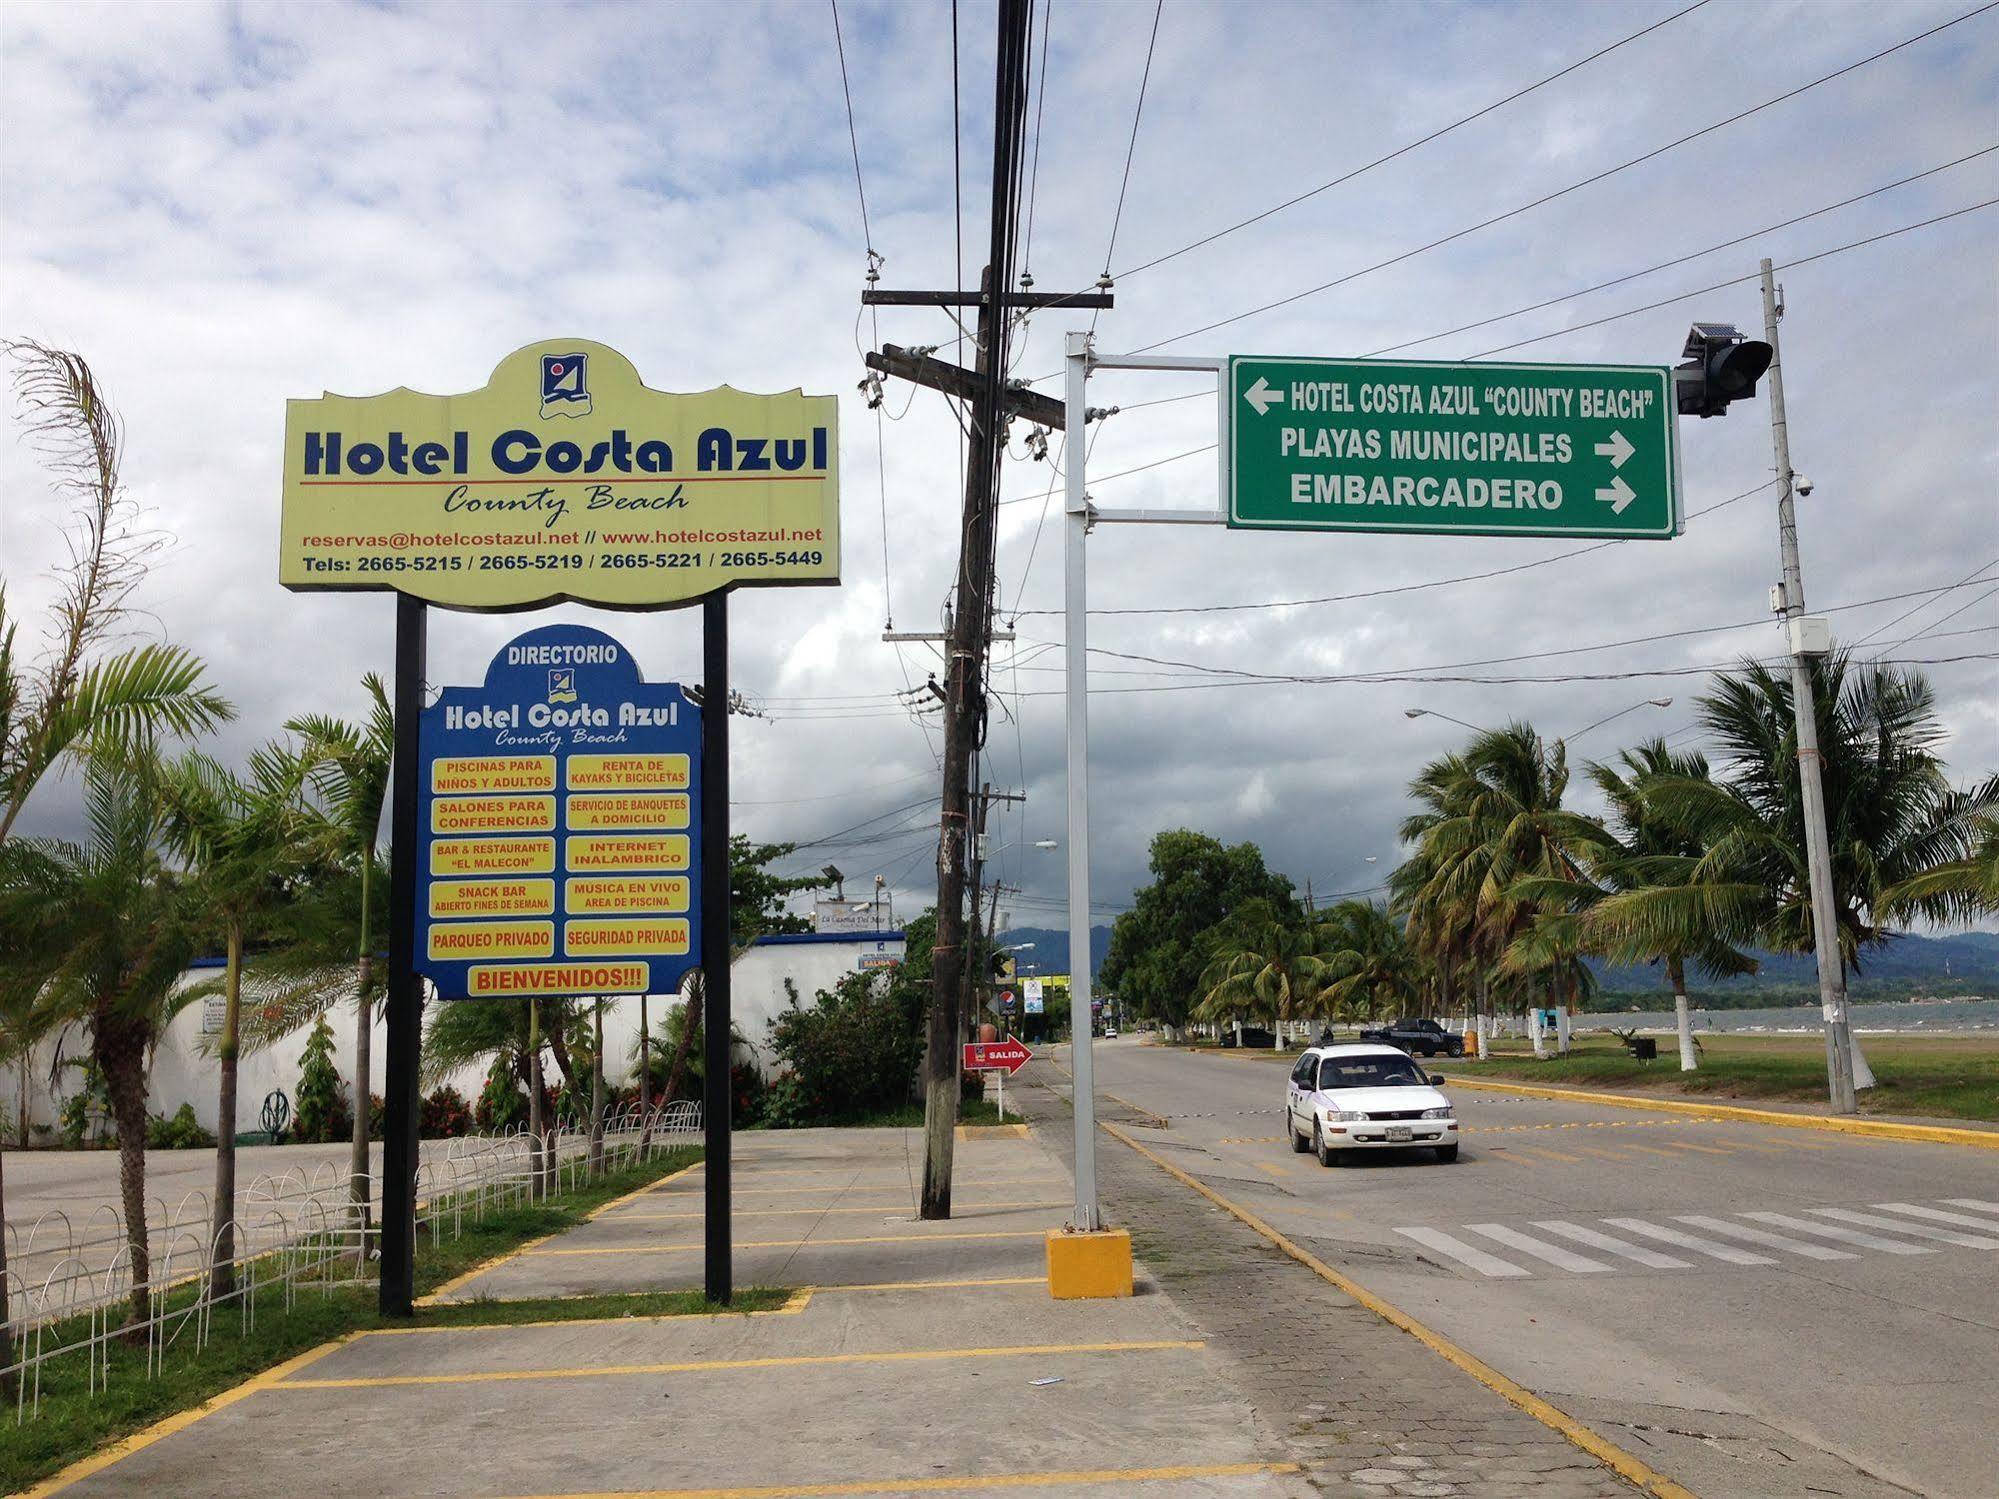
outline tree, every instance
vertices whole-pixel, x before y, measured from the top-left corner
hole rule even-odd
[[[205,754],[195,751],[166,766],[162,778],[168,844],[182,858],[207,918],[220,925],[225,951],[223,1028],[218,1043],[219,1096],[212,1236],[212,1283],[218,1296],[233,1291],[238,1067],[245,943],[268,936],[268,927],[293,901],[299,881],[319,855],[318,817],[305,798],[306,763],[282,744],[269,744],[252,752],[248,777],[240,777]],[[356,1114],[366,1118],[366,1091],[357,1097]]]
[[[163,734],[187,736],[207,731],[233,715],[229,706],[205,681],[201,661],[182,649],[147,643],[94,661],[91,653],[117,630],[154,545],[132,530],[133,511],[121,485],[123,425],[83,357],[24,340],[4,345],[15,361],[14,392],[28,442],[48,467],[57,492],[72,503],[68,564],[59,569],[51,623],[54,648],[33,668],[16,656],[16,621],[8,614],[4,583],[0,583],[0,847],[4,847],[22,810],[42,779],[68,753],[89,745],[123,753],[148,746]],[[0,1368],[13,1362],[4,1243],[0,1244]],[[0,1216],[4,1216],[4,1180],[0,1180]]]
[[[1202,942],[1203,935],[1253,900],[1267,901],[1285,922],[1297,922],[1300,913],[1290,880],[1266,869],[1260,848],[1248,841],[1229,848],[1205,834],[1183,829],[1159,832],[1151,842],[1148,861],[1153,880],[1137,892],[1133,908],[1119,916],[1113,925],[1110,949],[1099,976],[1103,988],[1117,993],[1135,1012],[1175,1028],[1185,1023],[1210,957]]]
[[[1534,899],[1522,894],[1523,882],[1537,878],[1573,879],[1580,873],[1579,850],[1601,831],[1590,819],[1562,808],[1568,777],[1564,745],[1558,740],[1550,747],[1529,724],[1514,722],[1503,729],[1481,732],[1462,755],[1449,757],[1427,768],[1410,787],[1425,809],[1404,823],[1403,836],[1416,844],[1415,854],[1391,882],[1413,927],[1440,962],[1464,956],[1477,963],[1482,994],[1510,973],[1499,966],[1504,953],[1543,914]],[[1511,976],[1537,979],[1554,998],[1574,1002],[1588,978],[1572,946],[1546,948],[1531,974],[1511,969]]]
[[[1707,941],[1809,954],[1815,945],[1790,675],[1747,661],[1698,700],[1701,723],[1722,751],[1723,771],[1715,780],[1664,774],[1648,782],[1647,794],[1657,816],[1704,851],[1683,883],[1658,884],[1613,895],[1593,914],[1593,925],[1627,951],[1664,937],[1687,945]],[[1977,827],[1999,804],[1999,777],[1962,793],[1951,788],[1935,750],[1942,734],[1930,688],[1921,674],[1890,667],[1856,666],[1841,652],[1812,662],[1812,673],[1828,831],[1837,945],[1844,975],[1859,970],[1864,950],[1893,940],[1894,894],[1942,866],[1973,857]],[[1855,1077],[1869,1076],[1855,1046]]]
[[[153,1045],[185,997],[174,994],[179,980],[201,944],[200,901],[162,861],[166,811],[158,787],[157,764],[105,758],[90,761],[84,779],[85,840],[81,844],[52,840],[15,840],[0,846],[0,927],[26,969],[46,976],[35,1002],[51,1020],[80,1020],[90,1032],[91,1052],[109,1092],[119,1148],[121,1198],[131,1262],[130,1307],[133,1324],[146,1322],[150,1307],[150,1266],[146,1217],[145,1172],[147,1067]]]
[[[1583,876],[1572,880],[1548,879],[1523,882],[1524,897],[1560,906],[1563,915],[1550,919],[1549,926],[1566,926],[1581,950],[1631,961],[1660,962],[1673,993],[1681,1069],[1698,1069],[1686,981],[1688,964],[1712,978],[1755,972],[1755,960],[1711,934],[1697,934],[1669,923],[1619,927],[1602,919],[1602,904],[1615,893],[1647,889],[1685,888],[1693,879],[1705,850],[1699,840],[1664,816],[1651,791],[1663,781],[1712,783],[1708,763],[1700,753],[1675,754],[1656,738],[1620,755],[1615,764],[1590,764],[1588,774],[1609,803],[1611,816],[1599,837],[1582,845]]]
[[[394,715],[386,687],[379,675],[368,673],[361,684],[369,699],[367,717],[355,723],[320,714],[292,719],[285,727],[303,737],[316,788],[341,836],[345,854],[359,869],[359,901],[353,912],[356,1022],[354,1065],[357,1097],[365,1099],[371,1092],[372,1003],[377,985],[371,929],[378,872],[377,851],[382,814],[388,791],[394,743]],[[355,1109],[350,1168],[350,1194],[364,1225],[370,1201],[369,1110]]]
[[[1330,978],[1322,997],[1329,1009],[1346,1020],[1372,1021],[1384,1012],[1399,1013],[1410,1008],[1419,995],[1420,960],[1410,944],[1405,930],[1384,905],[1361,900],[1343,900],[1328,910],[1317,927],[1317,947],[1325,954]]]
[[[1906,877],[1882,891],[1882,909],[1893,917],[1916,914],[1941,923],[1967,923],[1999,912],[1999,817],[1986,811],[1969,818],[1968,850],[1963,856],[1938,863],[1927,870]],[[1988,782],[1977,799],[1988,805],[1999,799],[1994,782]]]
[[[1201,997],[1190,1018],[1217,1023],[1241,1015],[1272,1020],[1292,1020],[1319,1013],[1326,992],[1334,980],[1334,968],[1322,950],[1318,929],[1286,916],[1265,898],[1245,903],[1206,935],[1208,958],[1199,979]]]

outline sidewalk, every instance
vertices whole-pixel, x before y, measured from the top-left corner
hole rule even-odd
[[[783,1496],[1020,1493],[1048,1498],[1303,1499],[1319,1491],[1237,1388],[1235,1368],[1149,1279],[1131,1301],[1055,1303],[1045,1291],[1043,1233],[1067,1217],[1070,1177],[1042,1140],[1023,1131],[959,1139],[955,1219],[924,1224],[911,1211],[922,1163],[919,1131],[831,1130],[742,1135],[736,1159],[736,1283],[801,1287],[783,1310],[756,1314],[362,1333],[262,1376],[221,1408],[163,1431],[61,1491],[75,1495],[405,1494],[770,1499]],[[702,1179],[698,1167],[606,1208],[592,1223],[488,1266],[439,1293],[450,1299],[563,1295],[699,1285]]]

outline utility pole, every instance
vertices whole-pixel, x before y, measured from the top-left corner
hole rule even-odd
[[[984,667],[992,635],[995,513],[1004,420],[1025,410],[1053,414],[1057,403],[1006,384],[1011,311],[1050,306],[1105,308],[1113,304],[1108,293],[1051,295],[1009,291],[1016,251],[1015,230],[1025,134],[1032,0],[999,0],[990,250],[979,292],[863,290],[863,305],[977,307],[976,368],[970,371],[890,346],[866,355],[867,367],[943,391],[963,403],[969,435],[958,576],[945,650],[943,779],[940,814],[937,915],[925,1067],[925,1167],[919,1214],[927,1220],[950,1217],[953,1148],[960,1090],[960,1041],[968,959],[966,905],[972,822],[969,786],[985,723]]]
[[[1024,794],[991,791],[990,783],[984,783],[979,791],[974,815],[970,857],[970,918],[967,937],[968,960],[963,964],[962,1021],[961,1041],[974,1039],[979,1015],[978,997],[988,978],[978,960],[984,944],[982,938],[991,936],[991,919],[981,922],[980,905],[984,884],[984,850],[989,809],[993,802],[1022,803],[1026,799]],[[996,914],[998,888],[996,884],[993,890],[993,906]]]
[[[1838,941],[1811,661],[1803,648],[1804,594],[1796,531],[1793,472],[1790,459],[1778,326],[1781,312],[1770,259],[1760,262],[1766,341],[1773,351],[1768,371],[1772,436],[1779,489],[1778,512],[1783,575],[1781,613],[1787,631],[1817,969],[1824,1022],[1831,1108],[1838,1115],[1857,1112],[1856,1087],[1843,967]]]

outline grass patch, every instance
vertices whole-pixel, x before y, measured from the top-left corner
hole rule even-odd
[[[1578,1037],[1569,1057],[1536,1062],[1529,1053],[1504,1049],[1484,1062],[1443,1061],[1434,1064],[1471,1080],[1479,1077],[1656,1092],[1678,1096],[1823,1103],[1826,1097],[1824,1044],[1819,1036],[1752,1036],[1725,1034],[1702,1034],[1701,1066],[1693,1074],[1679,1071],[1676,1042],[1670,1035],[1659,1037],[1659,1057],[1653,1062],[1639,1062],[1612,1038]],[[1999,1123],[1999,1038],[1868,1035],[1861,1042],[1879,1085],[1859,1094],[1862,1113],[1919,1115]]]
[[[505,1302],[487,1300],[419,1309],[413,1320],[383,1319],[376,1310],[376,1287],[368,1283],[321,1292],[304,1287],[288,1313],[275,1293],[259,1293],[255,1326],[246,1336],[234,1306],[216,1310],[210,1343],[196,1353],[191,1322],[168,1346],[164,1375],[147,1380],[145,1346],[112,1345],[108,1387],[89,1397],[86,1357],[70,1354],[43,1367],[41,1417],[16,1427],[10,1414],[0,1414],[0,1492],[14,1493],[128,1434],[191,1407],[326,1341],[363,1329],[402,1326],[466,1326],[510,1322],[764,1310],[782,1303],[789,1293],[759,1288],[741,1292],[727,1310],[708,1304],[699,1292]],[[702,1151],[689,1147],[616,1172],[547,1204],[501,1210],[436,1245],[421,1234],[416,1251],[416,1291],[420,1297],[475,1266],[528,1240],[582,1224],[593,1209],[695,1163]],[[76,1322],[49,1329],[45,1347],[78,1337],[85,1328]],[[166,1298],[169,1309],[190,1306],[194,1289],[185,1287]]]

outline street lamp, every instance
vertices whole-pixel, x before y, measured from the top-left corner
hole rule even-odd
[[[1428,716],[1437,717],[1482,734],[1494,732],[1488,729],[1437,711],[1423,708],[1404,708],[1405,718],[1414,719]]]
[[[1607,723],[1645,706],[1661,708],[1670,707],[1674,701],[1671,697],[1642,700],[1596,721],[1586,727],[1564,737],[1565,741],[1570,741]]]

